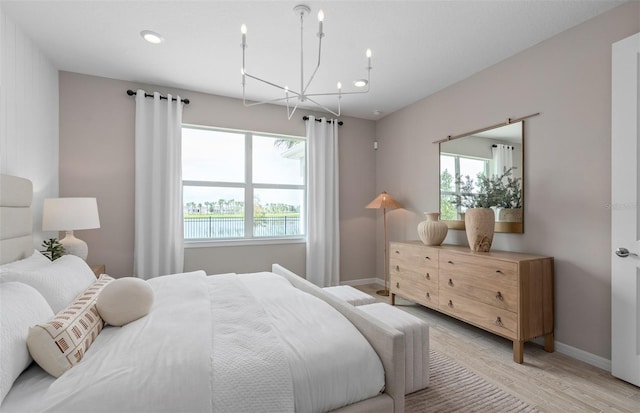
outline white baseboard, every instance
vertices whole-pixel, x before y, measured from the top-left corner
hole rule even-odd
[[[340,285],[345,285],[356,286],[360,285],[373,284],[384,285],[384,281],[380,279],[376,278],[366,278],[364,279],[350,280],[346,281],[342,281],[341,280]]]
[[[611,360],[599,356],[560,342],[556,340],[554,343],[555,351],[599,368],[611,372]],[[537,338],[532,341],[540,345],[544,345],[544,338]]]
[[[555,341],[555,350],[561,353],[571,357],[607,371],[611,373],[611,360],[607,359],[585,351],[568,345],[557,341]]]

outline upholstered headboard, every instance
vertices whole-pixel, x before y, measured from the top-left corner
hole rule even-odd
[[[33,186],[31,181],[27,179],[8,175],[0,175],[0,264],[1,264],[25,258],[29,256],[33,253],[34,249],[32,233],[32,216],[31,207],[33,196]]]

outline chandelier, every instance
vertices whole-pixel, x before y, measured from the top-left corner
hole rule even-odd
[[[371,49],[366,50],[367,65],[366,69],[367,73],[366,78],[354,81],[355,86],[361,88],[367,87],[360,91],[343,91],[341,82],[337,82],[337,91],[324,93],[307,93],[310,86],[321,64],[322,46],[322,40],[325,35],[323,29],[324,14],[321,9],[318,13],[319,30],[317,34],[318,40],[318,61],[311,75],[305,82],[303,62],[304,50],[303,34],[304,30],[304,17],[310,13],[310,8],[305,5],[298,5],[293,8],[295,14],[299,16],[300,20],[300,90],[291,89],[286,85],[282,85],[261,78],[247,72],[245,64],[247,27],[244,23],[241,27],[242,41],[242,67],[241,71],[242,77],[243,100],[244,106],[249,107],[269,103],[285,102],[289,121],[300,104],[312,103],[323,110],[339,118],[341,111],[340,101],[343,95],[359,94],[368,93],[370,85],[371,57]],[[275,99],[248,102],[246,98],[246,77],[279,89],[283,95]],[[336,96],[337,102],[337,112],[317,102],[316,97]]]

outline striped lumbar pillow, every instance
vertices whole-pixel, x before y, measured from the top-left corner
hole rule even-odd
[[[58,377],[79,362],[105,325],[96,308],[96,299],[104,287],[114,279],[104,273],[99,279],[82,293],[78,295],[70,305],[56,314],[51,320],[36,325],[30,328],[27,340],[27,345],[32,358],[46,371],[54,377]]]

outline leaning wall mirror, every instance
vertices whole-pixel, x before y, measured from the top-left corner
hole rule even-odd
[[[465,229],[464,216],[466,209],[476,206],[481,199],[495,211],[495,232],[524,233],[524,120],[453,138],[440,142],[440,218],[452,229]]]

